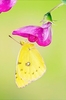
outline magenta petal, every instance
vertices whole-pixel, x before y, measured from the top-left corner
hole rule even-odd
[[[52,38],[51,25],[53,25],[49,22],[43,25],[44,29],[43,33],[42,34],[38,34],[38,40],[36,41],[38,45],[43,46],[47,46],[51,43],[52,39]]]
[[[25,26],[27,27],[23,27],[17,30],[15,30],[11,33],[14,35],[16,35],[28,38],[29,41],[31,42],[35,42],[38,36],[39,33],[40,35],[43,31],[43,28],[42,28],[38,26]]]
[[[37,39],[37,37],[32,35],[30,35],[29,34],[28,39],[30,42],[35,42]]]
[[[5,12],[9,10],[15,5],[16,1],[17,0],[0,0],[0,13],[3,12]]]
[[[52,23],[50,22],[48,22],[44,24],[43,23],[42,27],[38,26],[26,26],[19,29],[13,31],[12,34],[15,35],[16,35],[27,38],[30,42],[36,42],[38,45],[43,46],[47,46],[51,43],[52,39],[52,34],[51,29]]]

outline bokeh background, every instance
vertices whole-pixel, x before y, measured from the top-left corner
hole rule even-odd
[[[8,35],[12,35],[12,31],[15,29],[28,25],[40,25],[40,27],[42,23],[39,22],[43,19],[43,15],[55,6],[62,2],[60,1],[62,0],[18,0],[15,6],[9,11],[5,13],[0,14],[0,100],[66,100],[66,5],[63,6],[59,8],[52,12],[52,14],[53,20],[57,20],[54,23],[52,28],[53,32],[52,43],[47,47],[41,47],[36,44],[35,44],[37,48],[42,56],[45,62],[47,70],[46,72],[41,78],[34,82],[30,84],[24,88],[19,89],[16,85],[15,80],[15,75],[14,75],[16,67],[16,60],[21,46],[14,41],[8,37]],[[17,36],[13,36],[15,39],[19,41],[24,40],[23,38]]]

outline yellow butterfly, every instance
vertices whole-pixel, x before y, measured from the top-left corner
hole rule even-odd
[[[40,54],[36,48],[34,44],[27,42],[20,42],[20,43],[22,47],[19,53],[17,61],[16,70],[15,75],[15,79],[16,83],[19,88],[22,87],[24,87],[30,83],[36,80],[42,76],[45,72],[46,71],[46,67],[44,62],[43,59]],[[10,35],[8,36],[17,42],[15,39],[13,39]]]
[[[34,45],[34,44],[27,42],[28,43],[24,42],[26,43],[21,42],[20,44],[22,44],[22,47],[19,54],[17,62],[16,70],[15,77],[16,83],[18,87],[24,87],[33,81],[37,80],[39,78],[45,73],[46,69],[46,67],[42,58],[38,51]]]

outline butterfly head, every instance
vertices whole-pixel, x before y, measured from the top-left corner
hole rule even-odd
[[[20,41],[20,44],[23,45],[26,43],[24,41]]]

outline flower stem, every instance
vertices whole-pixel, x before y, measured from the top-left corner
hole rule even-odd
[[[49,11],[50,13],[61,6],[65,4],[63,3],[61,3],[59,4],[53,8]]]

